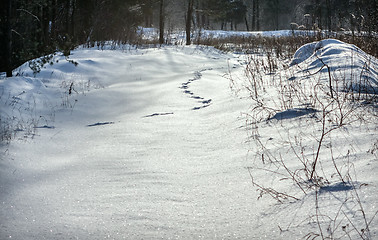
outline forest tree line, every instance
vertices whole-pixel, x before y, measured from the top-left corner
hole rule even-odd
[[[160,30],[160,43],[164,43],[164,32],[182,29],[186,29],[188,43],[190,43],[190,30],[197,29],[247,30],[251,31],[288,29],[292,28],[309,29],[320,29],[334,31],[347,30],[371,33],[378,32],[378,0],[233,0],[2,0],[0,7],[0,72],[7,72],[7,76],[11,76],[13,69],[28,60],[60,50],[68,55],[70,50],[82,43],[92,44],[96,42],[111,40],[121,43],[131,43],[136,36],[138,27],[153,27]]]

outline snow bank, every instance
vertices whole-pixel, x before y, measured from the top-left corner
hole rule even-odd
[[[376,94],[378,91],[378,71],[378,60],[372,56],[367,54],[355,45],[345,43],[341,41],[333,39],[328,39],[316,42],[309,43],[303,46],[296,51],[290,64],[290,66],[298,66],[306,72],[315,73],[318,71],[325,72],[331,71],[332,78],[339,81],[343,81],[343,85],[340,89],[350,88],[367,93],[371,93]]]
[[[53,98],[50,89],[47,88],[40,79],[29,77],[13,77],[9,78],[6,78],[0,81],[0,141],[10,141],[17,133],[21,133],[22,137],[34,136],[36,128],[47,127],[54,117],[51,113],[51,109],[47,110],[47,108],[51,108],[55,107],[51,103]]]

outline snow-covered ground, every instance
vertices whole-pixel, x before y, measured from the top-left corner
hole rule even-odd
[[[377,206],[377,141],[376,108],[364,107],[367,117],[362,121],[347,122],[337,134],[325,140],[326,150],[320,154],[319,177],[323,171],[330,182],[319,188],[309,188],[304,195],[293,182],[274,177],[283,169],[273,161],[266,166],[260,167],[261,160],[282,156],[290,169],[300,169],[297,159],[292,157],[290,150],[302,147],[303,159],[312,159],[319,139],[318,117],[322,115],[319,103],[303,96],[297,101],[287,97],[279,86],[286,86],[287,79],[296,86],[318,86],[327,81],[327,68],[318,62],[321,57],[331,68],[335,77],[342,73],[339,67],[351,53],[357,70],[371,89],[363,93],[375,95],[376,91],[377,60],[369,57],[369,64],[354,50],[344,50],[350,46],[330,41],[321,46],[314,44],[297,53],[292,67],[274,74],[260,75],[263,82],[259,86],[259,98],[250,97],[251,81],[245,77],[246,64],[252,58],[256,61],[263,57],[224,53],[210,47],[186,46],[166,46],[159,48],[117,50],[77,49],[67,59],[60,54],[55,54],[39,73],[33,73],[27,63],[14,71],[20,76],[0,80],[1,128],[4,142],[11,138],[10,143],[0,145],[0,239],[304,239],[314,239],[318,235],[357,239],[367,233],[365,219],[370,227],[367,235],[373,239],[378,235]],[[280,203],[262,194],[252,182],[252,177],[255,182],[296,197]],[[350,183],[342,184],[334,174],[330,155],[337,159],[343,175],[352,174]],[[255,114],[255,104],[260,103],[260,98],[268,107]],[[319,95],[317,99],[326,99],[327,88],[323,87],[325,94]],[[333,50],[326,50],[331,44],[340,44]],[[260,117],[265,120],[250,123]],[[286,99],[289,106],[281,106]],[[355,76],[348,71],[344,76]]]
[[[282,37],[293,36],[293,35],[297,36],[299,35],[306,36],[310,35],[311,36],[318,33],[313,31],[307,30],[286,30],[264,31],[236,31],[216,30],[212,30],[200,29],[192,32],[192,38],[196,39],[199,37],[204,39],[208,38],[217,39],[237,37],[246,37],[244,38],[253,37]],[[155,28],[138,28],[138,34],[144,39],[150,39],[148,40],[156,39],[159,34],[159,30]],[[167,38],[173,42],[182,43],[186,40],[186,31],[174,31],[171,33],[166,35]]]
[[[378,77],[377,73],[378,65],[377,59],[366,54],[355,46],[331,39],[307,44],[298,49],[288,67],[267,75],[263,73],[266,68],[259,57],[249,56],[248,79],[243,86],[249,89],[251,99],[254,103],[249,113],[249,131],[252,145],[251,158],[253,162],[249,168],[254,184],[264,199],[270,196],[283,204],[274,205],[262,220],[267,224],[273,222],[280,226],[282,238],[303,237],[307,239],[375,239],[377,235],[377,164],[377,97]],[[234,81],[236,86],[242,82]]]

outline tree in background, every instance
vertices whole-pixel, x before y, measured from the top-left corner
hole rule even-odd
[[[3,0],[0,3],[0,72],[6,72],[9,77],[13,69],[31,59],[60,50],[67,56],[73,47],[85,43],[89,45],[110,40],[120,43],[130,42],[135,36],[137,28],[143,25],[149,27],[160,26],[160,43],[164,42],[164,31],[172,31],[176,29],[185,29],[187,34],[187,44],[191,43],[190,34],[193,27],[207,29],[220,29],[227,30],[228,25],[232,29],[248,29],[251,22],[251,30],[289,29],[292,22],[305,25],[310,29],[317,28],[324,30],[336,31],[344,29],[354,32],[363,32],[371,34],[378,31],[378,0],[288,0],[282,1],[274,0],[111,0]],[[238,25],[244,21],[246,27]]]
[[[221,22],[221,30],[226,30],[229,23],[231,30],[237,29],[237,25],[245,21],[247,11],[247,7],[242,0],[207,0],[207,7],[206,11],[208,12],[210,17],[214,19],[215,22]]]
[[[351,19],[350,18],[352,32],[356,30],[359,32],[364,31],[370,34],[374,32],[378,32],[378,0],[349,0],[350,15]]]
[[[191,43],[191,29],[192,21],[194,6],[194,0],[188,0],[188,5],[186,19],[186,45],[190,45]]]
[[[1,1],[0,18],[0,60],[0,71],[6,71],[10,77],[11,70],[33,58],[51,53],[60,48],[67,56],[70,50],[78,44],[100,41],[113,40],[124,43],[133,37],[138,26],[142,19],[142,10],[137,0],[64,0],[60,1],[56,0],[8,0]]]
[[[260,1],[258,0],[253,0],[252,15],[252,30],[255,31],[259,31],[260,29]]]
[[[164,17],[165,19],[164,12],[164,0],[160,0],[159,15],[159,43],[162,44],[164,43]]]
[[[143,0],[139,2],[140,5],[142,10],[143,18],[145,27],[151,28],[153,26],[154,12],[154,0]]]
[[[5,27],[2,32],[1,36],[5,39],[4,49],[5,55],[4,62],[6,74],[7,77],[12,77],[12,25],[11,21],[12,5],[12,0],[8,0],[5,5],[4,8],[6,11],[5,23]]]
[[[237,25],[245,21],[246,14],[247,12],[247,8],[243,2],[242,0],[234,0],[228,2],[228,8],[226,11],[226,22],[229,22],[231,26],[231,30],[237,30]]]
[[[370,34],[373,32],[378,30],[378,0],[307,0],[304,9],[306,13],[310,14],[312,21],[312,27],[316,27],[324,30],[335,31],[343,29],[350,29],[352,32],[357,31],[359,32],[364,31]]]

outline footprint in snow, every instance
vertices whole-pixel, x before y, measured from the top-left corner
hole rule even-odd
[[[188,90],[189,87],[192,82],[199,80],[202,78],[202,72],[210,70],[212,70],[212,68],[208,68],[210,69],[205,69],[198,71],[197,70],[194,74],[194,78],[189,79],[187,82],[182,83],[180,88],[185,90],[183,92],[188,95],[190,96],[188,97],[201,101],[197,101],[202,104],[201,106],[197,106],[192,108],[191,110],[199,110],[207,107],[211,105],[211,103],[212,99],[204,100],[206,99],[202,97],[194,94],[192,91]]]
[[[102,126],[103,125],[114,124],[114,122],[98,122],[96,123],[87,125],[87,127]]]
[[[154,113],[149,115],[143,116],[144,118],[158,116],[166,115],[170,115],[174,113],[172,112],[168,112],[164,113]]]

